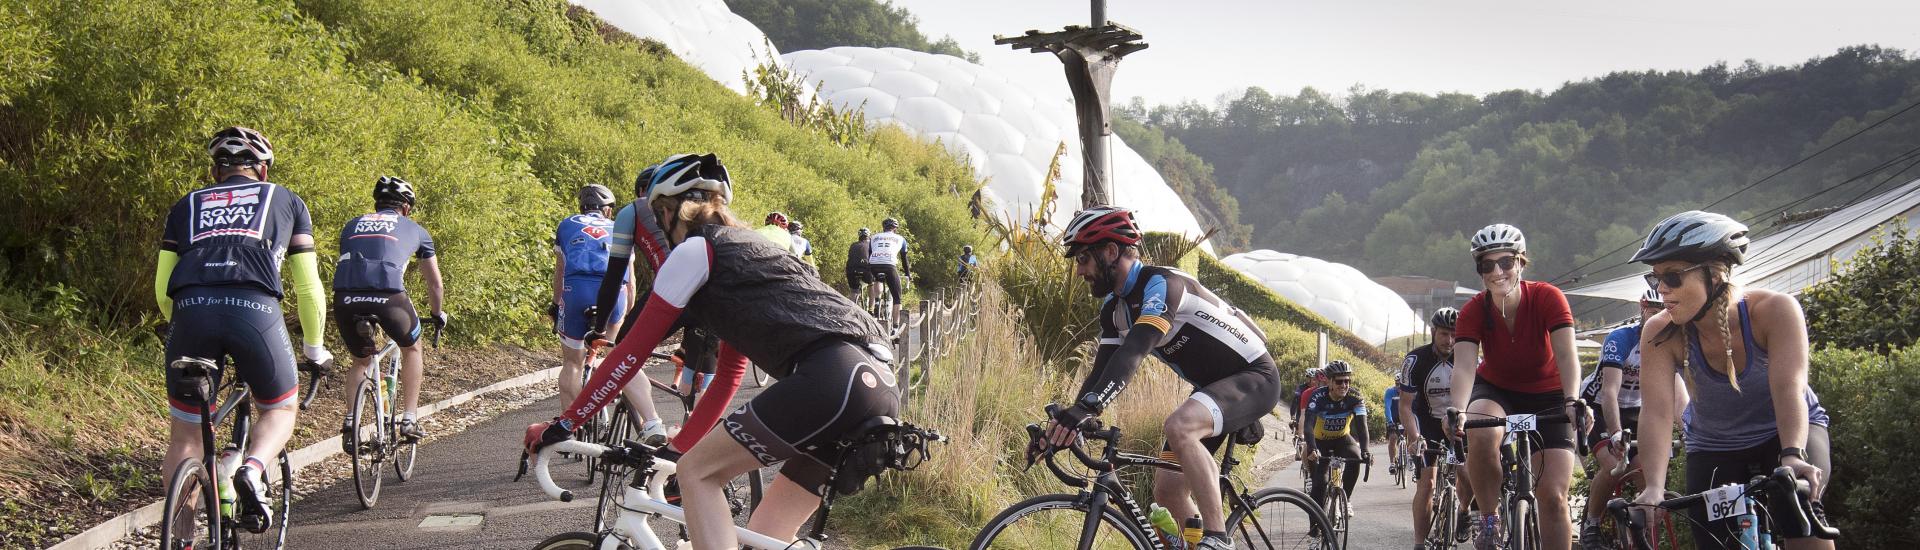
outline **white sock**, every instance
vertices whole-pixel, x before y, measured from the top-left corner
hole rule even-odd
[[[643,422],[642,431],[649,431],[656,428],[662,427],[663,422],[659,419],[653,419]]]
[[[402,421],[413,422],[417,420],[416,411],[408,411],[402,415]]]

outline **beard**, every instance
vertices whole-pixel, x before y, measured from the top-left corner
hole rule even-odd
[[[1102,273],[1088,280],[1089,289],[1091,296],[1097,299],[1104,298],[1115,291],[1116,282],[1114,277],[1109,273]]]

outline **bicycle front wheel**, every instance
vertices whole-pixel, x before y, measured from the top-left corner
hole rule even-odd
[[[215,535],[220,529],[219,503],[215,486],[211,483],[206,465],[198,457],[188,457],[179,464],[172,477],[163,503],[162,518],[159,527],[161,534],[161,548],[174,548],[187,545],[193,548],[218,548]]]
[[[606,465],[595,515],[594,532],[603,532],[610,527],[618,513],[617,502],[632,475],[632,469],[620,466]],[[631,429],[630,410],[623,398],[615,407],[611,425],[607,431],[606,441],[601,442],[607,445],[623,444]]]
[[[598,538],[596,534],[580,532],[569,532],[553,536],[537,544],[533,550],[593,550],[598,547]]]
[[[1148,536],[1131,523],[1113,506],[1104,506],[1098,512],[1090,511],[1076,495],[1052,494],[1034,497],[1006,508],[986,525],[969,546],[970,550],[1004,549],[1045,550],[1074,548],[1111,549],[1153,549]],[[1090,513],[1098,513],[1100,520],[1094,533],[1082,533]]]
[[[1508,506],[1511,511],[1507,517],[1503,519],[1507,530],[1508,550],[1539,550],[1537,513],[1529,502],[1524,500],[1515,500]]]
[[[238,547],[245,549],[279,549],[284,547],[290,524],[290,512],[293,488],[292,481],[292,469],[287,453],[283,450],[278,457],[275,465],[269,467],[265,480],[268,487],[268,505],[271,510],[274,524],[264,533],[254,533],[231,526],[238,541]]]
[[[383,480],[380,467],[386,447],[386,430],[379,418],[378,391],[377,383],[370,379],[361,380],[353,402],[347,413],[348,423],[355,428],[342,436],[348,439],[346,447],[352,451],[350,458],[357,495],[365,508],[372,509],[377,502]]]
[[[1329,501],[1328,510],[1334,531],[1332,539],[1338,543],[1338,548],[1348,548],[1350,528],[1351,510],[1347,495],[1344,489],[1338,486],[1338,478],[1330,475],[1329,480],[1328,497]]]
[[[1249,508],[1235,507],[1227,522],[1229,532],[1237,547],[1257,550],[1330,550],[1334,548],[1330,539],[1316,535],[1327,531],[1328,521],[1307,495],[1291,489],[1275,487],[1258,491],[1247,499]]]
[[[1453,488],[1449,486],[1442,486],[1435,489],[1429,512],[1429,531],[1424,546],[1430,550],[1455,548],[1454,535],[1459,526],[1454,523],[1457,519],[1457,504]]]

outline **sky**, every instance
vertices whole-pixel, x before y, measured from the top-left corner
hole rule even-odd
[[[1512,89],[1553,90],[1561,84],[1623,70],[1697,70],[1720,60],[1735,66],[1749,59],[1770,65],[1794,65],[1849,45],[1872,44],[1920,53],[1920,0],[1748,0],[1570,2],[1491,0],[1324,0],[1318,1],[1110,0],[1107,18],[1140,31],[1151,47],[1124,58],[1113,84],[1116,105],[1140,95],[1151,105],[1193,99],[1209,104],[1218,96],[1255,86],[1289,96],[1306,85],[1339,95],[1355,85],[1396,91],[1485,93]],[[951,34],[965,49],[981,54],[982,63],[1026,82],[1058,84],[1060,94],[1067,94],[1063,68],[1054,56],[992,45],[993,34],[1018,35],[1029,29],[1052,30],[1091,22],[1088,0],[892,0],[919,16],[921,29],[932,39]]]

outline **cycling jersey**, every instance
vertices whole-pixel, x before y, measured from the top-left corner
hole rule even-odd
[[[1773,407],[1768,375],[1770,364],[1768,352],[1754,341],[1747,301],[1743,298],[1737,305],[1747,363],[1739,372],[1738,382],[1743,391],[1735,391],[1727,376],[1708,367],[1696,334],[1689,333],[1687,367],[1692,377],[1692,402],[1683,418],[1685,442],[1689,452],[1702,451],[1721,452],[1747,450],[1777,437],[1778,426]],[[1810,424],[1824,426],[1830,424],[1827,415],[1811,387],[1804,387],[1803,397],[1808,403]]]
[[[786,228],[779,226],[768,224],[754,230],[769,242],[784,250],[797,255],[799,253],[792,236]]]
[[[1445,410],[1451,404],[1452,376],[1453,366],[1449,358],[1442,358],[1430,343],[1413,350],[1406,356],[1397,383],[1403,394],[1412,394],[1411,409],[1417,414],[1444,421]]]
[[[664,260],[669,247],[666,236],[660,229],[653,212],[640,201],[633,201],[618,211],[608,246],[610,261],[614,258],[626,259],[632,257],[632,251],[637,244],[650,268],[656,269]]]
[[[412,220],[392,209],[385,209],[355,218],[345,224],[340,233],[341,254],[333,277],[333,288],[337,291],[372,291],[405,292],[404,273],[412,258],[426,259],[435,256],[435,246],[428,233]]]
[[[1558,370],[1549,337],[1554,330],[1573,326],[1573,318],[1565,297],[1559,289],[1547,283],[1521,280],[1519,304],[1515,309],[1516,320],[1510,330],[1495,308],[1488,292],[1481,292],[1462,307],[1456,326],[1457,341],[1478,343],[1481,348],[1482,365],[1476,372],[1480,379],[1512,391],[1535,393],[1562,390]]]
[[[802,260],[809,265],[813,265],[814,261],[813,250],[809,240],[802,236],[797,234],[792,234],[790,237],[794,252],[801,256]]]
[[[590,276],[597,279],[605,275],[608,268],[614,222],[597,213],[584,213],[570,216],[562,220],[557,227],[554,243],[564,261],[566,276]]]
[[[162,249],[177,252],[179,259],[168,280],[167,295],[176,295],[187,288],[196,286],[257,288],[277,299],[284,296],[280,275],[281,265],[289,252],[289,241],[293,235],[313,233],[308,207],[301,198],[283,186],[234,175],[215,185],[191,192],[171,206],[163,234]]]
[[[1391,386],[1383,393],[1383,416],[1386,423],[1391,426],[1398,423],[1397,412],[1397,403],[1400,396],[1400,391],[1397,386]]]
[[[1150,344],[1151,353],[1172,368],[1181,378],[1196,386],[1204,386],[1255,365],[1269,355],[1262,335],[1249,317],[1211,292],[1189,275],[1177,270],[1135,261],[1118,293],[1108,295],[1101,306],[1099,347],[1093,371],[1079,389],[1080,401],[1098,412],[1122,390],[1138,365],[1140,357],[1120,353],[1133,329],[1145,325],[1161,332]],[[1142,356],[1149,350],[1137,350]]]
[[[905,238],[891,231],[887,231],[871,236],[868,241],[869,253],[867,257],[868,265],[904,265],[908,246]]]
[[[1354,431],[1354,425],[1365,421],[1363,417],[1368,414],[1366,405],[1357,392],[1348,391],[1344,397],[1336,399],[1331,396],[1331,388],[1323,387],[1314,391],[1306,406],[1305,411],[1308,416],[1308,426],[1313,440],[1334,440],[1348,437]]]
[[[1639,344],[1643,325],[1636,324],[1611,331],[1603,346],[1599,358],[1599,368],[1583,379],[1581,396],[1596,407],[1602,383],[1602,370],[1609,368],[1619,368],[1623,374],[1618,396],[1618,405],[1621,409],[1642,407],[1641,378],[1641,355]]]

